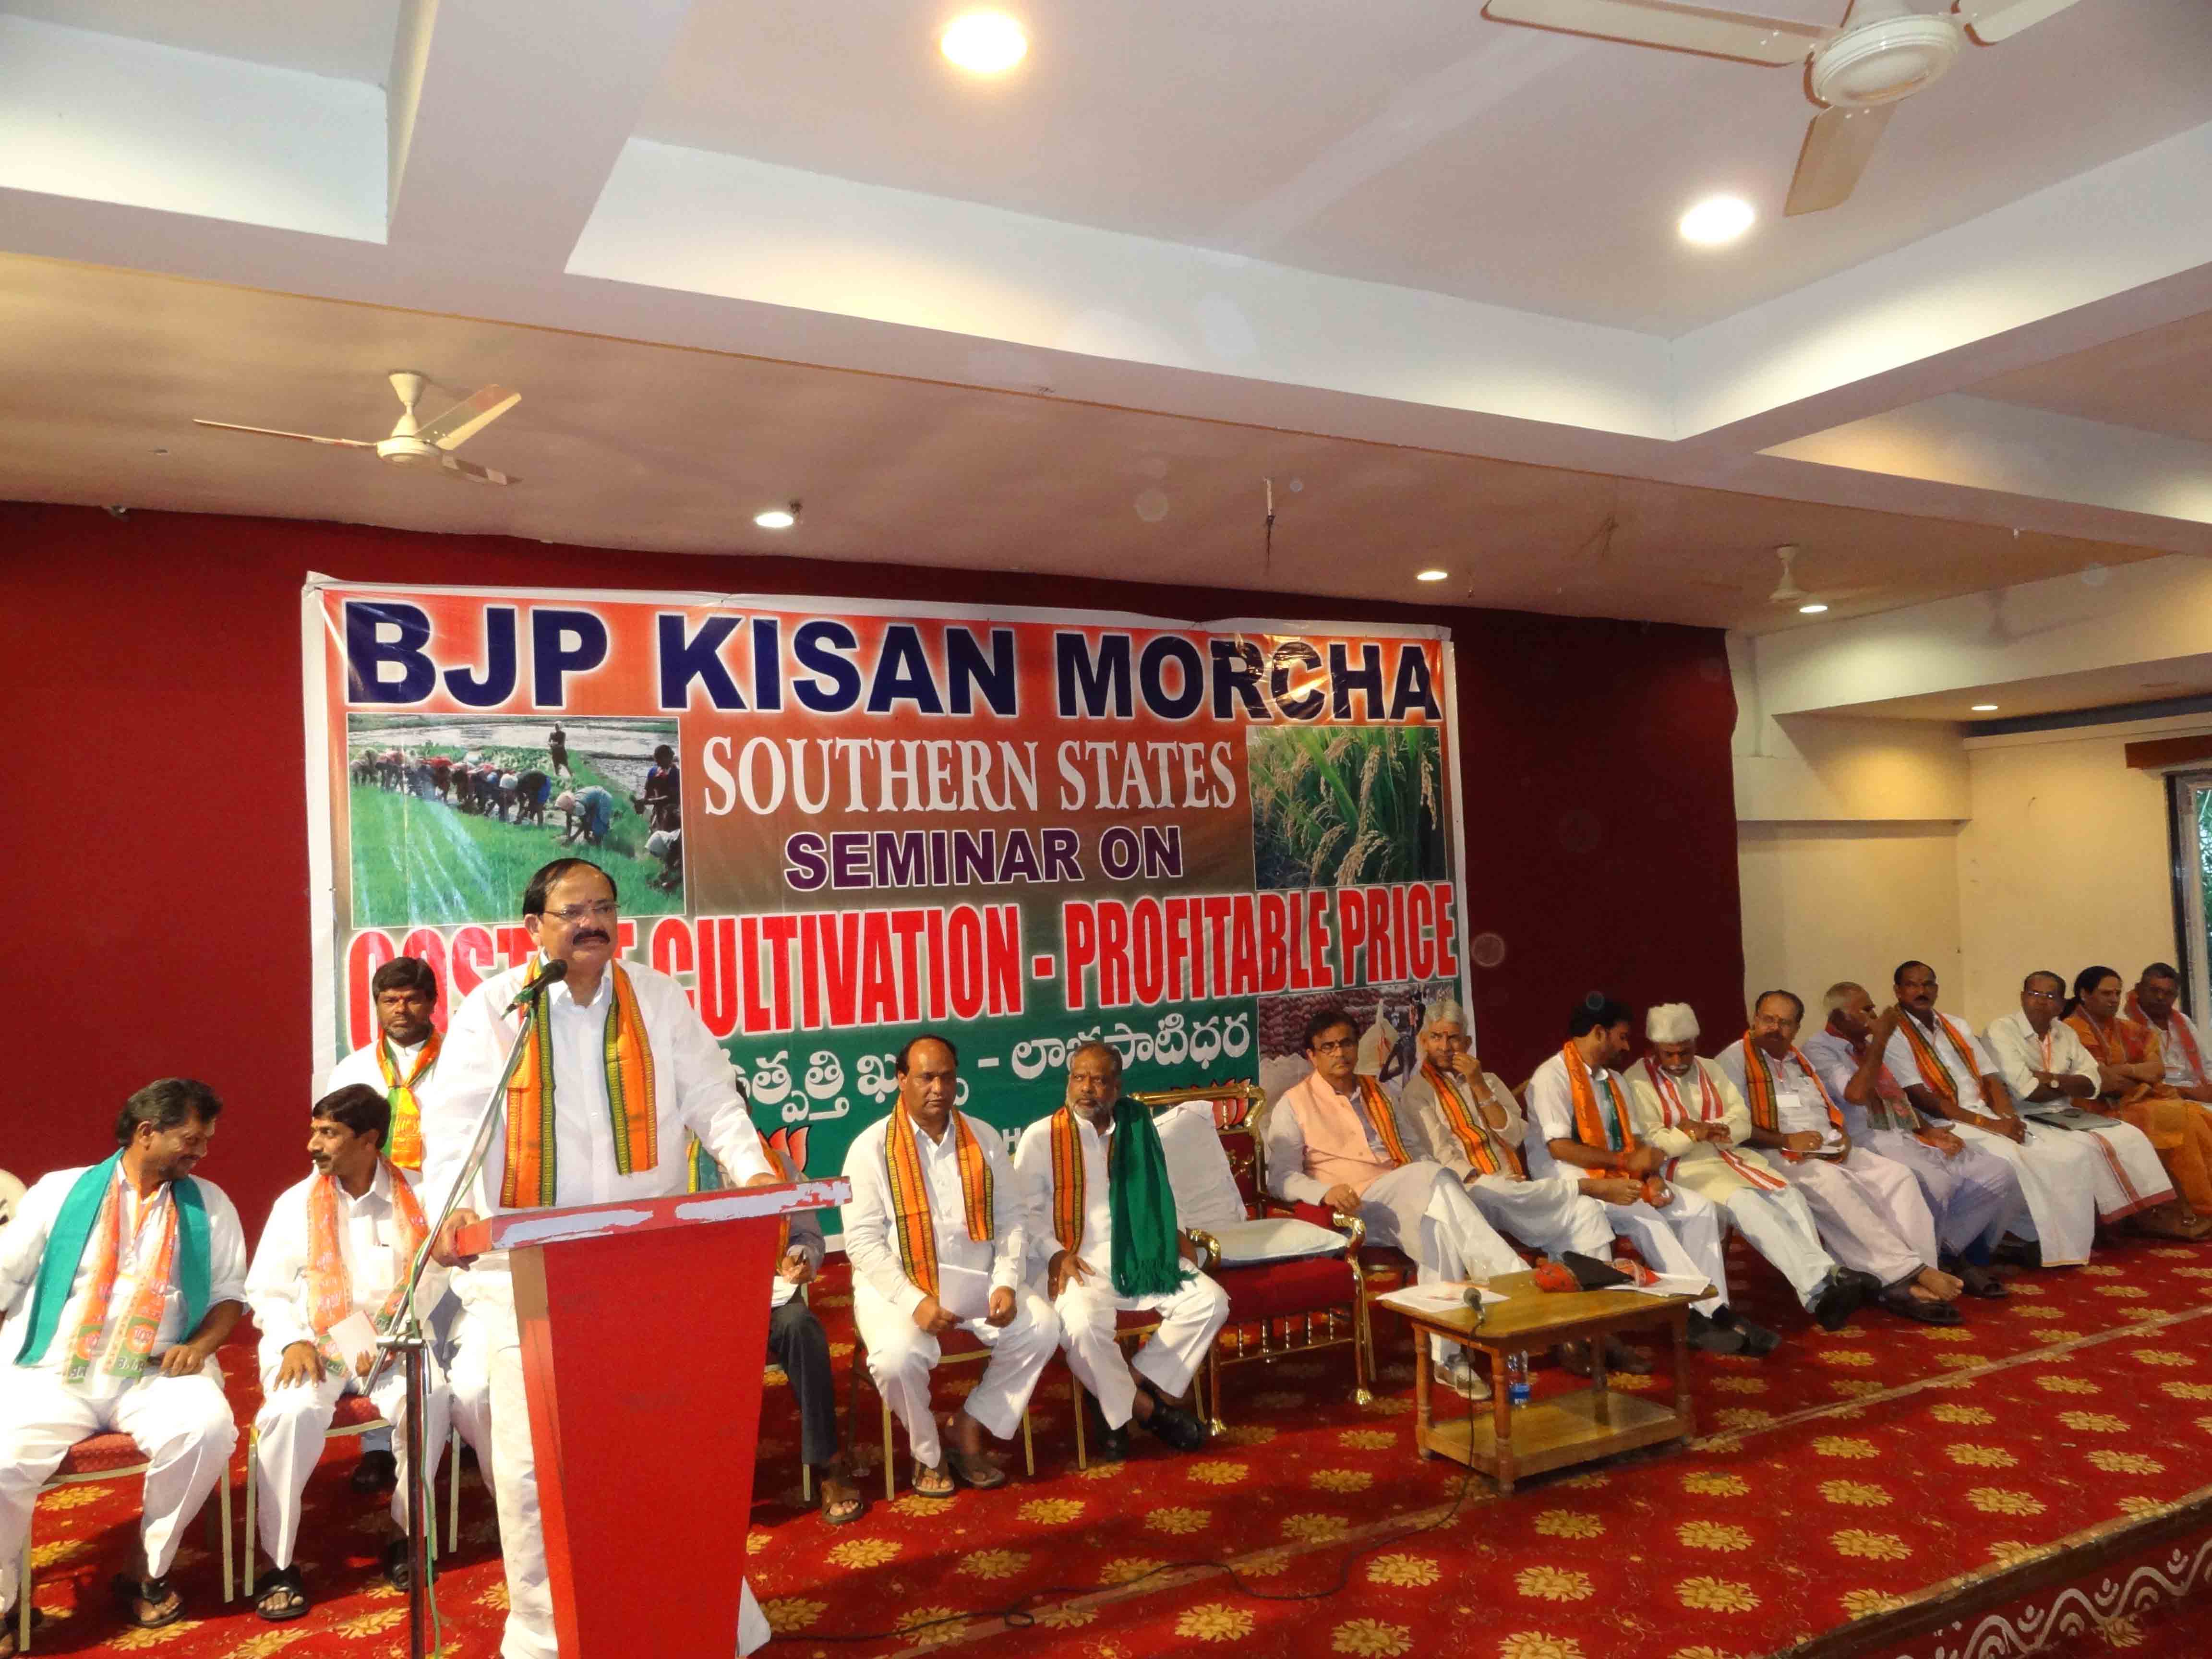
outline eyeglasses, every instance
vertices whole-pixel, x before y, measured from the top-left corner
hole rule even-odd
[[[611,921],[617,915],[618,908],[617,902],[611,900],[583,904],[575,904],[546,911],[545,915],[572,925],[587,919]]]
[[[1358,1047],[1358,1038],[1350,1038],[1338,1041],[1316,1042],[1313,1046],[1315,1053],[1324,1053],[1356,1050]]]
[[[2054,1002],[2058,1002],[2063,1000],[2063,993],[2050,992],[2032,989],[2022,992],[2025,998],[2031,1000]]]

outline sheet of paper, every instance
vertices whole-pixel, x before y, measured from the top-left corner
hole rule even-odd
[[[327,1334],[331,1345],[347,1362],[349,1369],[357,1368],[360,1355],[365,1352],[374,1353],[379,1336],[372,1322],[358,1311],[354,1311],[333,1324]]]
[[[940,1263],[939,1301],[946,1312],[961,1320],[981,1319],[987,1316],[991,1286],[990,1273]]]
[[[1698,1296],[1706,1289],[1706,1281],[1701,1275],[1658,1274],[1652,1284],[1614,1287],[1634,1290],[1638,1292],[1656,1297]]]
[[[1411,1312],[1431,1313],[1452,1310],[1465,1306],[1464,1293],[1468,1287],[1457,1283],[1435,1282],[1407,1286],[1377,1299]],[[1502,1293],[1486,1287],[1481,1288],[1480,1299],[1486,1304],[1504,1302],[1508,1298]]]

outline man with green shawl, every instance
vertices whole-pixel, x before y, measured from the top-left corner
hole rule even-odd
[[[1164,1153],[1149,1114],[1121,1095],[1121,1058],[1110,1044],[1091,1041],[1073,1053],[1063,1106],[1024,1130],[1013,1161],[1029,1192],[1032,1256],[1043,1263],[1048,1296],[1061,1319],[1063,1347],[1071,1371],[1096,1403],[1102,1455],[1125,1456],[1131,1419],[1176,1450],[1196,1450],[1206,1438],[1200,1419],[1178,1406],[1228,1316],[1227,1295],[1188,1262],[1189,1247],[1178,1231]],[[1117,1315],[1127,1309],[1157,1315],[1161,1324],[1130,1359],[1115,1341]]]
[[[143,1494],[142,1571],[117,1576],[114,1588],[131,1623],[148,1629],[181,1619],[185,1605],[166,1578],[185,1527],[225,1474],[238,1433],[214,1356],[241,1315],[248,1255],[236,1209],[218,1188],[191,1173],[207,1152],[222,1103],[204,1083],[166,1078],[131,1095],[116,1122],[117,1153],[96,1165],[52,1172],[32,1186],[0,1244],[0,1609],[12,1609],[27,1588],[14,1581],[38,1490],[76,1441],[105,1431],[129,1434],[149,1461]],[[0,1656],[16,1652],[18,1614],[9,1611],[0,1628]]]

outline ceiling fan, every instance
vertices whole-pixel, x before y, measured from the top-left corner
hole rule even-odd
[[[1778,606],[1817,606],[1820,611],[1826,611],[1831,603],[1838,603],[1879,590],[1876,586],[1813,591],[1802,586],[1796,577],[1796,561],[1802,550],[1798,544],[1783,544],[1774,549],[1781,565],[1781,576],[1774,590],[1767,596],[1770,603]]]
[[[1667,0],[1486,0],[1483,14],[1497,21],[1771,66],[1805,65],[1806,95],[1821,110],[1808,128],[1784,210],[1791,216],[1832,209],[1850,196],[1897,103],[1933,84],[1948,69],[1967,36],[1982,45],[1996,45],[2075,3],[2075,0],[1957,0],[1951,13],[1919,14],[1901,0],[1852,0],[1841,26],[1831,27]]]
[[[396,467],[436,467],[453,476],[486,484],[507,485],[518,481],[511,475],[461,459],[449,453],[520,401],[520,394],[497,386],[486,386],[425,424],[417,422],[416,407],[429,381],[419,373],[399,371],[388,377],[404,409],[389,436],[378,441],[322,436],[198,418],[193,422],[202,426],[336,447],[374,451],[380,459]]]

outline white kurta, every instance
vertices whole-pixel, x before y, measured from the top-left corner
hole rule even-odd
[[[2160,1039],[2164,1065],[2163,1081],[2178,1091],[2199,1087],[2208,1081],[2199,1066],[2191,1060],[2191,1042],[2184,1042],[2185,1033],[2201,1058],[2204,1053],[2204,1039],[2186,1014],[2178,1006],[2170,1010],[2166,1023],[2161,1026],[2137,1008],[2129,1017],[2142,1018]]]
[[[2098,1212],[2106,1222],[2114,1222],[2173,1200],[2172,1180],[2147,1136],[2137,1127],[2116,1119],[2106,1119],[2094,1129],[2063,1131],[2094,1143],[2100,1154],[2095,1162]],[[2037,1068],[2084,1076],[2094,1083],[2100,1078],[2097,1065],[2069,1024],[2054,1018],[2045,1034],[2039,1035],[2024,1012],[2018,1011],[1991,1022],[1984,1034],[1984,1045],[2018,1106],[2039,1086],[2033,1072]]]
[[[1480,1213],[1494,1227],[1554,1257],[1570,1250],[1604,1260],[1610,1253],[1613,1227],[1602,1203],[1581,1193],[1578,1179],[1560,1174],[1538,1179],[1512,1173],[1509,1161],[1500,1156],[1501,1171],[1478,1175],[1425,1073],[1418,1070],[1407,1075],[1397,1089],[1401,1118],[1413,1117],[1436,1160],[1461,1178]],[[1447,1085],[1455,1091],[1468,1117],[1494,1145],[1520,1154],[1526,1144],[1528,1126],[1518,1103],[1500,1077],[1486,1072],[1483,1080],[1491,1103],[1503,1114],[1503,1124],[1492,1124],[1464,1079],[1447,1073]]]
[[[377,1057],[377,1047],[384,1040],[380,1036],[368,1044],[352,1051],[335,1064],[325,1077],[317,1096],[319,1099],[342,1087],[357,1084],[370,1087],[381,1095],[388,1091]],[[390,1044],[390,1051],[397,1073],[403,1079],[410,1074],[423,1044],[410,1045]],[[421,1091],[436,1074],[436,1067],[416,1085],[419,1102]]]
[[[308,1200],[318,1177],[312,1176],[287,1189],[276,1201],[253,1256],[245,1290],[260,1337],[258,1357],[264,1403],[256,1419],[260,1540],[272,1563],[280,1569],[291,1565],[306,1485],[321,1456],[337,1402],[347,1394],[368,1394],[379,1413],[393,1425],[399,1477],[392,1498],[392,1519],[404,1531],[410,1467],[405,1438],[405,1368],[396,1360],[380,1368],[372,1383],[352,1373],[333,1376],[321,1370],[312,1383],[276,1386],[287,1346],[314,1341],[306,1273],[313,1246]],[[374,1321],[408,1271],[389,1175],[380,1163],[366,1191],[357,1198],[338,1190],[338,1245],[353,1294],[353,1310]],[[431,1462],[423,1479],[434,1483],[445,1444],[450,1409],[444,1379],[434,1364],[426,1402],[425,1431]],[[433,1264],[418,1283],[415,1310],[424,1321],[446,1294],[447,1271]]]
[[[1823,1029],[1803,1040],[1800,1047],[1816,1068],[1843,1114],[1852,1139],[1911,1170],[1934,1218],[1940,1247],[1947,1253],[1983,1255],[1983,1248],[1995,1244],[2014,1219],[2026,1222],[2026,1211],[2018,1178],[2009,1164],[1987,1149],[1963,1140],[1957,1152],[1947,1152],[1919,1139],[1920,1115],[1900,1097],[1895,1105],[1908,1127],[1899,1128],[1887,1109],[1877,1114],[1849,1101],[1844,1092],[1857,1072],[1861,1056],[1845,1038]]]
[[[2045,1266],[2076,1266],[2087,1261],[2094,1243],[2098,1197],[2098,1164],[2103,1160],[2093,1138],[2031,1123],[2020,1143],[1972,1125],[1953,1121],[1948,1125],[1962,1139],[2006,1161],[2018,1178],[2027,1217],[2024,1231],[2038,1238]],[[1977,1078],[1956,1079],[1966,1109],[1986,1114],[1991,1109],[1979,1091],[1979,1078],[1998,1075],[1998,1067],[1982,1042],[1969,1029],[1938,1012],[1935,1018],[1948,1024],[1967,1045]],[[1904,1030],[1892,1035],[1883,1061],[1901,1087],[1924,1086]],[[1940,1030],[1924,1026],[1933,1048],[1955,1075],[1960,1065],[1955,1050]]]
[[[1194,1272],[1173,1291],[1125,1297],[1113,1288],[1109,1140],[1079,1112],[1075,1120],[1084,1162],[1085,1207],[1078,1256],[1092,1271],[1089,1280],[1079,1284],[1072,1274],[1053,1307],[1060,1321],[1063,1351],[1077,1381],[1095,1397],[1109,1428],[1121,1428],[1134,1414],[1135,1376],[1144,1377],[1164,1395],[1179,1396],[1186,1392],[1229,1315],[1228,1297],[1214,1280]],[[1053,1230],[1054,1200],[1050,1116],[1029,1125],[1017,1146],[1013,1164],[1032,1204],[1028,1227],[1033,1278],[1042,1281],[1060,1243]],[[1161,1322],[1133,1356],[1125,1360],[1115,1335],[1117,1315],[1124,1310],[1154,1314]]]
[[[567,981],[556,984],[542,1000],[551,1023],[555,1091],[556,1201],[562,1206],[678,1195],[686,1189],[684,1131],[696,1134],[734,1183],[770,1171],[758,1134],[732,1085],[730,1064],[675,981],[648,968],[626,962],[654,1065],[658,1161],[624,1176],[617,1168],[601,1045],[613,994],[610,975],[603,975],[590,1002],[579,1004]],[[468,1317],[456,1376],[484,1378],[495,1489],[509,1595],[502,1659],[548,1659],[556,1650],[512,1281],[503,1253],[492,1253],[453,1277]],[[469,995],[451,1023],[438,1066],[419,1093],[424,1141],[423,1206],[433,1222],[460,1180],[482,1106],[501,1075],[518,1021],[503,1012],[522,984],[524,967],[495,974]],[[496,1213],[504,1168],[504,1136],[495,1129],[483,1167],[463,1202],[483,1215]]]
[[[1669,1202],[1657,1208],[1644,1201],[1605,1206],[1614,1233],[1632,1238],[1650,1267],[1668,1273],[1702,1274],[1717,1293],[1695,1308],[1708,1317],[1728,1304],[1722,1211],[1711,1201],[1679,1185],[1669,1183]],[[1563,1054],[1554,1054],[1538,1067],[1525,1089],[1528,1115],[1537,1133],[1526,1145],[1530,1175],[1579,1176],[1577,1167],[1560,1164],[1549,1152],[1548,1140],[1577,1140],[1571,1088]],[[1626,1078],[1613,1078],[1632,1124],[1633,1103]],[[1593,1068],[1594,1082],[1606,1075],[1605,1068]]]
[[[33,1367],[14,1364],[27,1335],[27,1316],[47,1239],[64,1201],[84,1168],[51,1173],[29,1187],[13,1221],[0,1231],[0,1611],[14,1607],[18,1564],[39,1488],[76,1440],[106,1431],[128,1433],[149,1461],[142,1501],[142,1541],[150,1576],[164,1576],[173,1560],[184,1527],[224,1474],[238,1434],[214,1358],[198,1373],[171,1378],[153,1365],[135,1379],[118,1379],[98,1370],[77,1384],[64,1379],[69,1349],[88,1296],[94,1247],[88,1239],[43,1359]],[[151,1270],[172,1194],[166,1186],[141,1205],[118,1169],[126,1232],[100,1348],[104,1354],[136,1296],[140,1274]],[[241,1225],[230,1200],[210,1182],[191,1176],[210,1224],[210,1306],[243,1299],[247,1255]],[[170,1289],[151,1352],[156,1360],[185,1336],[182,1293]]]
[[[1770,1161],[1807,1197],[1828,1249],[1848,1267],[1875,1277],[1885,1289],[1900,1285],[1936,1264],[1941,1254],[1932,1215],[1910,1170],[1854,1145],[1845,1157],[1793,1159],[1778,1151]],[[1826,1148],[1843,1144],[1817,1080],[1792,1055],[1774,1060],[1762,1053],[1756,1057],[1772,1079],[1778,1128],[1784,1133],[1816,1133]],[[1733,1087],[1747,1097],[1744,1044],[1730,1044],[1715,1060]]]
[[[994,1127],[970,1121],[993,1178],[993,1237],[980,1241],[969,1236],[958,1166],[956,1127],[949,1122],[940,1141],[913,1128],[929,1204],[942,1288],[946,1269],[987,1277],[989,1289],[1014,1292],[1014,1319],[1002,1328],[979,1316],[962,1320],[959,1328],[992,1351],[983,1373],[968,1396],[964,1408],[991,1435],[1008,1440],[1020,1422],[1042,1371],[1059,1344],[1060,1322],[1050,1304],[1027,1279],[1030,1218],[1035,1206]],[[930,1379],[943,1352],[938,1336],[918,1328],[912,1316],[928,1293],[907,1276],[896,1239],[896,1218],[884,1151],[892,1121],[888,1117],[863,1130],[848,1149],[843,1170],[854,1196],[842,1209],[845,1245],[853,1272],[854,1317],[872,1379],[894,1416],[905,1426],[915,1459],[933,1469],[944,1466],[943,1452],[931,1401]]]
[[[1784,1276],[1804,1308],[1811,1310],[1835,1279],[1836,1261],[1821,1243],[1817,1220],[1803,1191],[1788,1182],[1759,1150],[1742,1145],[1752,1129],[1749,1112],[1734,1084],[1711,1060],[1693,1060],[1698,1073],[1674,1077],[1648,1058],[1630,1069],[1632,1118],[1638,1137],[1669,1157],[1666,1176],[1717,1204],[1747,1242]],[[1678,1124],[1684,1118],[1722,1122],[1730,1133],[1725,1158],[1720,1143],[1694,1139]]]

